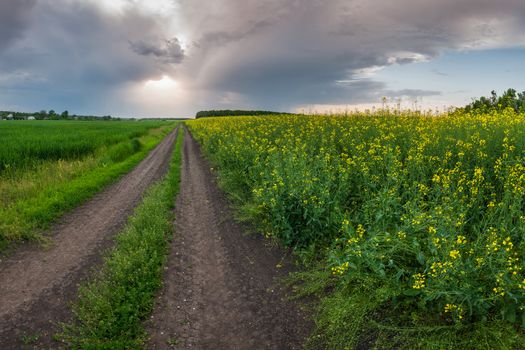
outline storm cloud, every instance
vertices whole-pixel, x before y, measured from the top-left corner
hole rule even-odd
[[[376,0],[328,1],[303,0],[291,1],[219,0],[207,11],[196,11],[205,1],[196,0],[180,1],[184,25],[190,28],[195,43],[188,60],[191,73],[199,87],[244,94],[253,103],[260,106],[269,104],[278,108],[286,108],[296,104],[369,102],[381,95],[404,95],[406,91],[395,92],[387,90],[381,83],[368,80],[357,81],[363,69],[431,60],[446,50],[482,49],[524,43],[525,2],[516,0],[497,2],[481,0],[451,1],[380,1]],[[440,92],[421,91],[426,96]],[[209,39],[221,38],[219,46],[216,40]]]
[[[0,6],[0,52],[10,43],[21,36],[28,25],[29,15],[37,0],[3,0]]]
[[[150,55],[160,59],[164,61],[174,63],[179,63],[183,61],[184,55],[184,51],[181,46],[177,38],[174,38],[170,40],[165,40],[160,43],[141,41],[135,42],[131,42],[131,46],[133,51],[140,55],[148,56]]]
[[[11,101],[16,100],[16,96],[24,96],[25,100],[33,103],[25,108],[53,108],[53,103],[67,107],[69,103],[87,112],[91,109],[101,113],[111,108],[112,93],[119,90],[126,84],[159,77],[173,72],[173,64],[181,60],[183,53],[176,38],[168,40],[151,40],[164,37],[164,28],[157,18],[147,15],[131,4],[116,12],[108,12],[93,2],[85,1],[53,0],[40,0],[19,16],[25,19],[26,32],[18,40],[12,41],[0,55],[0,82],[3,86],[0,95],[0,99]],[[0,12],[4,14],[4,3],[0,3]]]
[[[243,107],[290,110],[304,104],[344,104],[378,102],[382,96],[439,96],[443,92],[419,86],[407,86],[396,91],[376,78],[374,72],[393,65],[407,65],[432,60],[446,52],[521,46],[525,44],[525,2],[521,0],[453,0],[390,1],[378,0],[215,0],[165,0],[153,2],[134,0],[116,0],[110,3],[100,0],[4,0],[0,4],[0,104],[36,109],[56,105],[78,110],[129,115],[134,109],[146,114],[149,109],[124,93],[132,87],[136,90],[145,82],[168,76],[177,81],[178,95],[174,93],[170,112],[189,114],[200,108]]]

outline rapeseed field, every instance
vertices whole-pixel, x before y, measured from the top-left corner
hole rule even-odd
[[[456,111],[440,115],[424,115],[418,112],[399,112],[385,111],[324,116],[265,116],[198,119],[187,124],[213,164],[217,166],[221,183],[241,207],[241,213],[256,223],[264,234],[292,247],[306,265],[308,272],[296,276],[302,283],[303,293],[313,293],[320,297],[317,309],[317,328],[311,342],[337,349],[365,346],[383,348],[449,348],[456,345],[471,348],[518,348],[525,343],[525,116],[510,110],[481,114]]]

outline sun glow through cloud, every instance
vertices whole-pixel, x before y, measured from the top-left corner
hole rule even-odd
[[[170,77],[166,75],[163,75],[160,79],[156,80],[149,80],[144,83],[144,87],[149,90],[161,90],[163,91],[176,89],[178,86],[178,82]]]
[[[130,110],[135,112],[135,115],[146,115],[149,117],[164,117],[168,115],[172,115],[174,110],[182,103],[184,103],[187,99],[186,89],[182,88],[182,83],[174,79],[168,75],[164,75],[157,79],[151,79],[129,85],[121,90],[118,99],[128,101],[127,106]]]

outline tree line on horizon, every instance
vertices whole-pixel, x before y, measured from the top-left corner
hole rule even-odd
[[[47,110],[40,110],[42,111],[30,113],[32,112],[1,111],[0,112],[0,119],[6,119],[11,116],[15,120],[24,120],[30,117],[34,117],[36,121],[37,120],[121,120],[121,118],[116,118],[109,115],[104,116],[84,115],[69,114],[67,110],[59,114],[53,110],[45,111]]]
[[[290,114],[292,113],[278,112],[273,111],[255,110],[203,110],[205,111],[200,111],[196,113],[196,119],[207,117],[235,116],[248,116],[269,115],[279,115]]]

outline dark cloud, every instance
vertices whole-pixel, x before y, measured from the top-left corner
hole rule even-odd
[[[0,102],[24,98],[29,108],[60,108],[74,110],[70,103],[85,106],[88,113],[91,108],[105,114],[111,112],[105,109],[114,97],[113,92],[118,93],[128,83],[158,78],[173,72],[174,63],[182,61],[183,53],[177,38],[161,42],[150,38],[166,37],[162,24],[155,18],[130,5],[117,12],[109,12],[104,10],[93,1],[40,0],[27,15],[27,29],[24,37],[11,44],[0,56],[0,87],[19,89],[5,97]],[[46,101],[46,105],[36,105],[42,101]]]
[[[199,88],[225,91],[246,96],[246,101],[259,106],[291,108],[295,105],[309,103],[315,104],[356,103],[386,95],[430,96],[439,95],[439,91],[406,90],[394,93],[380,83],[361,77],[363,69],[399,64],[406,64],[434,58],[445,50],[506,46],[525,33],[525,25],[519,23],[525,16],[525,3],[521,0],[506,0],[499,2],[484,0],[465,0],[421,1],[401,0],[390,2],[375,0],[336,0],[332,1],[298,0],[290,1],[218,0],[204,12],[196,10],[207,6],[204,0],[179,0],[181,19],[197,41],[187,54],[186,74],[195,79],[194,83]],[[340,84],[341,81],[355,81],[351,84]],[[255,22],[265,24],[254,27]]]
[[[153,56],[157,58],[169,63],[179,63],[183,61],[184,55],[184,51],[181,46],[179,40],[176,38],[169,40],[165,40],[159,44],[151,41],[143,41],[131,42],[130,44],[133,51],[140,55],[147,56]]]
[[[221,30],[211,31],[206,32],[199,38],[192,43],[199,48],[209,49],[215,47],[223,46],[229,43],[233,42],[237,42],[241,40],[246,37],[252,36],[267,27],[271,26],[271,22],[265,20],[248,23],[245,28],[235,29],[231,31],[225,31]]]
[[[29,16],[33,7],[36,3],[36,0],[3,0],[0,3],[0,52],[10,43],[15,39],[21,36],[28,25]]]

